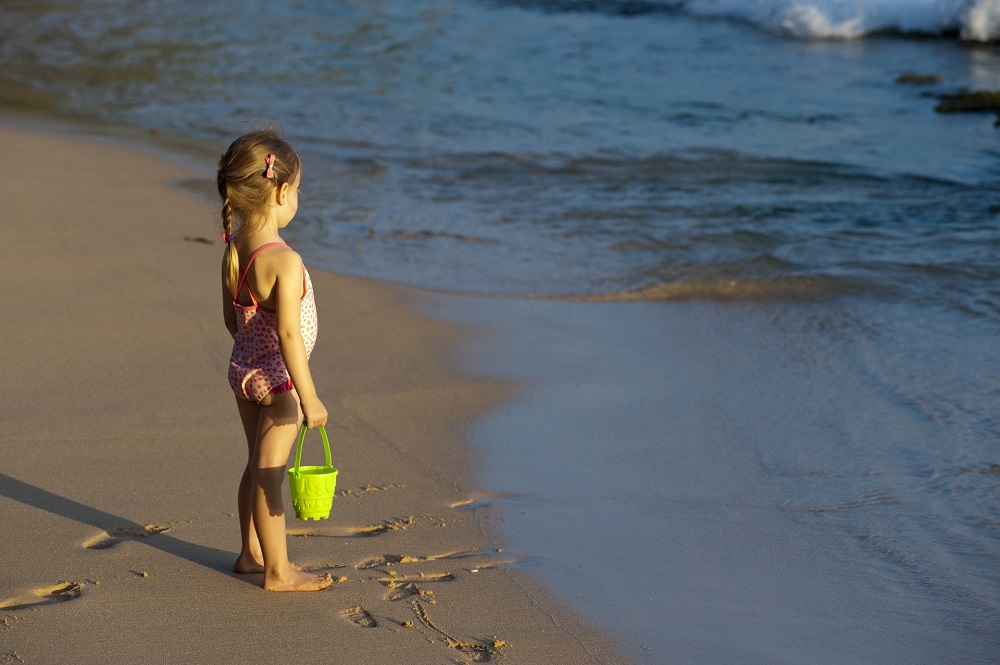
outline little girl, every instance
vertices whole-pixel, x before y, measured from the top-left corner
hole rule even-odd
[[[301,171],[299,157],[276,130],[260,130],[238,137],[220,159],[217,177],[222,206],[224,253],[222,268],[224,322],[234,339],[229,374],[247,439],[249,455],[238,493],[242,547],[233,569],[238,573],[264,573],[263,588],[278,591],[311,591],[324,589],[332,583],[329,574],[315,575],[303,571],[288,561],[282,488],[288,458],[301,422],[311,428],[327,423],[328,411],[317,395],[307,362],[317,335],[316,312],[311,280],[299,256],[281,240],[279,233],[296,215]]]

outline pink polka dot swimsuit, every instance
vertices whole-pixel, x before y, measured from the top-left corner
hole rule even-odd
[[[238,397],[259,403],[269,394],[288,391],[294,388],[281,354],[277,331],[277,317],[275,311],[259,304],[248,284],[247,289],[253,304],[249,306],[242,306],[237,299],[246,279],[250,266],[260,252],[271,246],[288,246],[281,243],[268,243],[257,249],[251,256],[239,280],[233,303],[237,317],[237,327],[228,374],[230,385]],[[300,330],[308,358],[315,345],[318,329],[316,309],[312,283],[308,272],[303,265],[304,294],[300,306]]]

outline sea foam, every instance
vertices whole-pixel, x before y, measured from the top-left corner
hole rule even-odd
[[[992,41],[1000,39],[1000,0],[693,0],[684,0],[681,4],[688,13],[698,16],[744,20],[767,29],[806,39],[856,39],[872,33],[888,31],[933,35],[955,33],[970,41]]]

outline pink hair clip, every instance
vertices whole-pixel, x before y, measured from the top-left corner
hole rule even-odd
[[[273,166],[275,162],[275,158],[274,154],[269,154],[266,159],[267,168],[265,173],[265,177],[269,179],[274,179]]]

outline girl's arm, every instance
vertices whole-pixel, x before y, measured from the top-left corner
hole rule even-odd
[[[318,396],[312,379],[305,348],[300,329],[300,308],[303,289],[303,268],[301,259],[294,251],[288,250],[278,254],[276,265],[276,280],[273,292],[276,298],[277,330],[282,357],[299,397],[307,428],[326,424],[328,415],[326,408]]]

